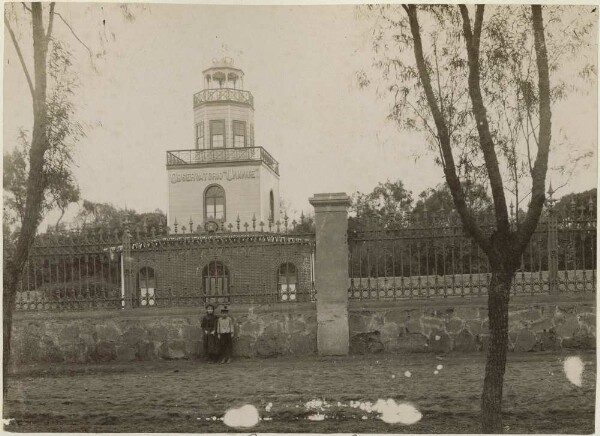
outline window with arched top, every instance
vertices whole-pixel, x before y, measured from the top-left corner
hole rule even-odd
[[[140,306],[155,306],[155,298],[156,278],[154,269],[150,267],[143,267],[139,270],[138,277],[139,301]]]
[[[270,214],[269,216],[270,220],[274,220],[274,197],[273,190],[271,190],[270,193]]]
[[[220,185],[212,185],[207,188],[204,195],[205,220],[210,220],[225,221],[225,191]]]
[[[212,260],[203,268],[202,273],[203,292],[205,297],[205,301],[214,303],[227,302],[229,299],[229,287],[230,281],[229,274],[229,270],[223,262],[218,260]]]
[[[280,265],[278,269],[278,279],[279,297],[281,301],[296,301],[297,271],[296,267],[293,263],[287,262]]]

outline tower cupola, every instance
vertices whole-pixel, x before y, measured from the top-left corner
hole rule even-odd
[[[205,83],[205,89],[220,89],[224,88],[229,89],[243,89],[243,80],[244,74],[242,70],[235,67],[234,64],[233,59],[227,57],[220,59],[213,59],[213,66],[203,71]]]

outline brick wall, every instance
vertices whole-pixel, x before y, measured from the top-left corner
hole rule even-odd
[[[200,297],[203,293],[203,283],[202,276],[204,268],[212,261],[221,261],[228,270],[232,294],[260,294],[267,293],[277,298],[278,288],[278,270],[281,264],[289,262],[295,265],[297,272],[297,288],[306,292],[310,290],[312,285],[311,268],[311,260],[312,246],[293,243],[275,243],[263,241],[248,243],[235,239],[234,243],[222,243],[218,245],[180,244],[158,248],[154,247],[132,251],[136,272],[146,266],[154,269],[156,281],[156,293],[158,298],[168,298],[169,288],[174,295],[195,296]]]

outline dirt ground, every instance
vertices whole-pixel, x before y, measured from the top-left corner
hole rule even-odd
[[[210,365],[201,361],[166,361],[119,364],[34,366],[17,368],[9,377],[9,392],[4,411],[4,418],[13,418],[4,430],[22,432],[222,432],[383,433],[477,433],[479,429],[479,413],[484,365],[483,354],[449,356],[380,354],[331,358],[315,357],[237,360],[228,365]],[[554,433],[589,434],[594,432],[594,411],[596,366],[594,353],[548,353],[510,354],[505,387],[504,423],[506,433]],[[423,414],[421,420],[413,425],[389,424],[383,421],[380,414],[357,409],[355,401],[375,403],[379,398],[410,402]],[[258,409],[261,419],[254,428],[242,430],[227,427],[221,419],[227,410],[250,403]],[[585,365],[581,388],[567,381],[562,362],[569,356],[579,356]],[[318,422],[308,418],[316,413],[323,416]],[[438,365],[444,366],[434,374]]]

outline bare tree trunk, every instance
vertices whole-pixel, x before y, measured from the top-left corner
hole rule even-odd
[[[502,396],[508,344],[508,308],[510,289],[515,272],[506,272],[492,267],[493,271],[489,286],[488,299],[489,340],[482,397],[482,433],[503,433],[502,418]]]
[[[511,231],[501,174],[484,102],[480,81],[480,47],[485,6],[477,4],[473,25],[466,5],[459,5],[467,51],[469,71],[468,88],[474,116],[494,203],[497,233],[490,238],[485,236],[468,207],[454,160],[448,126],[438,98],[434,92],[422,44],[417,5],[402,5],[408,16],[413,42],[413,50],[420,81],[435,124],[444,167],[445,178],[465,230],[477,243],[489,258],[493,272],[489,288],[488,306],[490,335],[482,400],[482,432],[487,433],[503,433],[501,412],[503,379],[505,370],[508,340],[508,306],[511,283],[520,258],[537,226],[544,202],[544,190],[551,136],[550,88],[548,58],[546,47],[542,9],[540,5],[532,5],[532,22],[538,71],[540,118],[538,151],[532,173],[531,203],[526,216],[515,234]]]
[[[41,218],[41,207],[44,194],[45,182],[43,174],[45,153],[48,148],[47,127],[47,108],[46,104],[47,72],[46,59],[51,26],[47,35],[44,31],[41,3],[32,2],[31,9],[33,36],[34,62],[34,74],[35,88],[32,93],[34,122],[32,140],[29,158],[30,166],[27,184],[27,194],[24,217],[17,242],[14,257],[7,261],[3,281],[3,338],[4,342],[3,357],[3,397],[7,398],[7,373],[10,366],[12,327],[13,312],[15,304],[17,287]]]
[[[60,222],[64,216],[66,211],[66,209],[62,209],[61,207],[61,214],[57,221],[55,225],[55,227],[57,230],[60,223]]]

